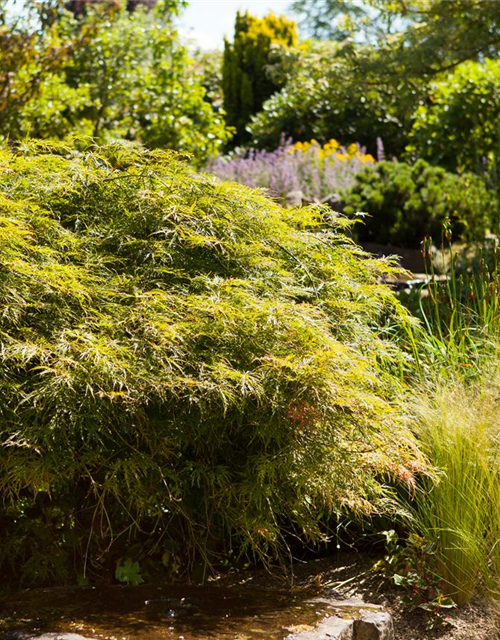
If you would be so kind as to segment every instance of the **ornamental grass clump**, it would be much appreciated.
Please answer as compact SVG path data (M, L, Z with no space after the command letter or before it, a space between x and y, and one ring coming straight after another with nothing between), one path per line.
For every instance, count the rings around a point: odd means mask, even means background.
M114 144L78 152L61 144L32 143L15 152L1 151L0 162L0 360L0 473L2 542L0 556L3 579L24 584L45 584L110 576L125 557L146 575L161 570L172 573L200 561L208 565L237 554L263 559L284 557L291 535L311 543L323 541L329 516L347 509L358 514L392 509L388 478L410 482L423 463L393 399L398 383L379 364L399 360L397 349L383 341L379 328L389 317L402 322L406 320L391 291L376 282L392 266L366 256L343 233L346 222L317 207L284 210L257 191L193 172L176 154Z
M470 271L464 271L454 246L442 247L441 263L449 263L450 275L446 281L431 280L425 291L418 291L417 307L422 323L412 327L407 336L407 347L413 352L412 394L408 411L415 416L414 429L422 451L432 466L440 470L436 483L424 478L413 500L404 504L412 515L409 525L413 531L424 539L432 550L434 565L430 567L444 591L460 605L485 593L496 602L500 597L500 583L500 375L498 364L500 336L498 247L495 239L490 239L475 266L472 260L468 265ZM430 243L425 243L424 250L428 251Z
M427 385L415 396L416 432L423 450L433 464L443 471L438 484L422 487L427 490L417 494L414 519L414 527L427 541L436 545L437 570L446 590L458 604L466 603L473 597L485 592L497 601L499 596L500 546L500 450L498 418L500 411L500 388L498 371L490 366L483 366L482 375L472 382L465 382L459 375Z

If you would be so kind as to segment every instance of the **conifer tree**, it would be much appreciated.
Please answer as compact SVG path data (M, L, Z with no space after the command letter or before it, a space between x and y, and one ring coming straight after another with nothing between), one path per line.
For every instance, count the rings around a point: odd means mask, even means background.
M246 127L251 117L260 110L264 102L280 87L278 82L270 77L266 69L270 61L269 56L272 44L278 44L290 47L295 45L297 41L296 24L284 17L269 14L260 19L247 13L243 14L238 13L236 17L234 43L225 42L223 73L224 106L227 114L227 123L236 129L234 143L240 143L248 137Z

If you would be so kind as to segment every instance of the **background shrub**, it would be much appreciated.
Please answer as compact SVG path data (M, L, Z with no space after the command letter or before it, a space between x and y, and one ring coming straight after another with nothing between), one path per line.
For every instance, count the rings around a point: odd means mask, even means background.
M364 212L370 215L357 228L357 237L361 240L412 248L418 248L425 236L430 236L439 244L444 225L458 238L469 240L484 238L486 231L496 226L497 203L495 195L489 191L480 177L470 173L458 175L447 172L441 168L432 166L423 160L419 160L413 165L385 161L366 168L358 174L355 185L344 194L345 212L351 215L357 212Z
M371 60L375 53L361 47L355 47L350 41L343 44L335 43L308 43L293 52L291 61L283 61L284 75L283 87L267 100L248 126L253 146L270 149L278 147L282 135L297 141L305 141L314 138L323 144L333 137L347 144L357 142L372 154L376 153L378 137L383 139L389 157L400 154L405 148L410 117L413 112L415 96L411 94L407 95L396 82L394 87L381 73L382 67L380 61ZM366 58L366 64L358 68L355 61Z
M409 135L408 151L450 170L470 170L482 174L489 168L493 168L500 149L500 60L486 60L480 63L471 61L461 64L451 73L443 74L428 87L428 100L416 110L413 127Z
M131 13L116 3L97 3L77 18L61 8L42 21L37 13L31 21L21 22L13 29L0 21L0 38L3 32L8 45L2 47L0 62L5 64L4 95L0 109L0 136L15 140L25 137L63 139L82 134L103 141L118 139L137 140L150 147L168 147L191 153L197 163L216 153L230 136L223 119L206 99L206 93L200 75L192 64L173 25L176 8L176 2L158 2L153 10L147 11L141 6Z

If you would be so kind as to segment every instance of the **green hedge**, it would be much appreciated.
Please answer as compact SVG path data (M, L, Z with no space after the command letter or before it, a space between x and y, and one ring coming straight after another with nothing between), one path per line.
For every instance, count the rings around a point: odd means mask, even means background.
M64 146L38 145L0 154L0 361L0 488L1 566L3 579L29 584L45 584L108 576L125 557L138 562L143 573L161 570L174 573L198 560L211 564L235 552L262 558L283 555L290 532L310 542L323 540L322 520L343 508L365 513L388 508L387 473L410 482L419 456L391 398L397 384L379 369L381 360L398 360L399 354L383 341L377 328L391 313L398 322L404 316L391 292L376 281L390 266L365 256L342 234L343 221L327 226L319 209L285 210L253 190L196 173L172 154L113 145L77 153Z

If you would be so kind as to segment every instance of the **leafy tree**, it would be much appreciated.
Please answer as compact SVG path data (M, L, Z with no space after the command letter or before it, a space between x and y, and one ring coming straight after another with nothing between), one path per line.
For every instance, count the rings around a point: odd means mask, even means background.
M77 16L80 16L93 6L98 5L104 6L105 9L110 10L120 9L125 7L128 11L133 11L140 7L147 9L153 9L159 6L163 11L167 10L171 13L178 13L179 9L186 5L186 0L103 0L76 0L70 0L64 3L65 8L73 13Z
M390 34L401 24L400 14L395 9L395 2L391 3L377 0L296 0L293 5L293 9L302 17L302 24L314 38L340 40L350 37L357 38L359 35L364 42L376 42Z
M281 91L269 99L250 127L255 143L275 146L279 128L302 141L313 135L323 142L330 137L359 142L374 151L373 140L381 136L389 155L399 155L403 152L416 108L428 100L430 83L443 72L452 70L465 60L475 60L500 53L500 4L483 0L400 0L369 0L357 3L346 3L340 0L306 0L297 4L298 9L309 10L309 24L324 36L332 19L330 37L345 38L341 43L324 45L324 53L319 55L307 49L300 55ZM356 41L356 33L369 25L373 32Z
M490 0L361 0L357 2L346 2L342 0L298 0L294 5L297 10L306 14L306 22L316 35L329 38L339 36L338 27L339 21L350 28L341 30L340 36L355 36L356 32L368 29L375 30L377 38L364 38L379 49L390 73L402 72L410 76L430 76L453 67L467 60L476 60L486 56L495 57L500 51L500 4Z
M402 56L401 60L407 67L409 74L421 74L431 77L438 73L450 69L467 60L478 60L485 56L497 56L500 52L500 4L488 0L416 0L399 3L399 13L405 13L411 21L407 29L402 31L400 38L395 40L393 57Z
M64 4L66 9L72 12L76 15L82 15L90 5L102 2L102 0L70 0ZM148 8L149 9L153 8L156 4L158 0L126 0L126 7L128 11L133 11L139 6ZM116 5L120 4L121 0L104 0L110 5Z
M248 138L246 128L251 116L260 110L264 102L279 88L279 84L269 75L266 69L270 62L270 53L272 44L279 44L290 47L295 45L297 39L295 23L283 17L277 17L270 14L261 19L252 16L247 13L243 14L238 13L236 18L234 39L233 43L225 42L223 66L224 107L227 114L227 123L236 129L235 142L239 143Z
M324 37L348 37L335 56L345 58L345 77L336 79L340 90L354 80L361 94L376 90L388 101L388 119L395 118L404 137L411 129L411 117L418 104L424 104L428 98L428 84L441 74L468 60L481 60L486 56L494 57L500 54L500 3L483 0L366 0L349 4L341 0L301 0L295 4L296 9L306 13L306 21L315 33ZM401 144L383 140L391 152L402 151ZM361 30L366 35L356 43L356 34ZM296 89L296 82L288 93ZM329 85L333 93L334 81ZM273 112L273 105L269 104L269 111ZM339 24L346 26L339 31ZM335 131L331 135L341 137Z
M172 2L158 2L152 12L138 8L131 14L125 8L108 4L88 7L87 11L76 19L70 12L62 11L48 28L39 27L34 36L25 27L24 38L36 38L34 61L13 55L13 82L23 85L8 96L7 108L11 118L0 123L0 133L11 138L19 138L27 135L43 138L65 138L69 136L85 134L101 140L120 138L138 140L151 147L169 147L192 153L199 162L214 154L229 136L222 119L205 99L205 90L191 64L185 47L180 44L171 20L176 8ZM57 63L45 64L52 50ZM37 90L29 89L33 80ZM23 97L22 105L17 98L20 93Z
M428 91L429 95L428 100L417 109L408 147L408 151L451 170L471 170L481 173L493 168L500 152L500 60L487 60L481 63L473 62L464 63L448 74L441 76L430 84Z
M219 50L207 50L198 48L189 53L192 59L194 72L199 76L201 84L205 90L205 99L211 104L215 111L223 113L225 120L225 114L223 110L223 105L224 99L222 81L222 73L223 53Z
M67 144L41 141L1 154L0 289L0 416L0 520L2 527L0 559L3 581L44 584L75 580L75 571L96 577L115 564L120 579L141 580L136 550L167 571L196 561L215 562L231 550L251 558L285 557L290 534L312 543L324 540L329 516L347 508L358 515L392 509L388 477L411 483L422 462L396 401L400 386L381 363L399 364L400 352L383 338L388 317L398 324L407 318L390 290L376 282L392 270L388 263L365 256L342 232L346 222L318 208L284 209L254 190L193 172L171 152L151 151L118 143L75 151Z
M289 64L289 77L283 88L264 103L262 111L253 118L249 127L254 145L276 148L282 135L303 141L314 138L321 142L336 138L348 143L357 142L366 147L374 155L376 151L377 137L383 139L386 152L390 155L399 155L405 148L407 133L411 126L411 115L419 94L405 82L400 82L396 76L382 83L376 63L379 54L372 48L347 42L343 44L335 43L312 43L296 52L293 64ZM362 56L371 63L358 66L356 59Z
M68 60L73 49L85 46L91 33L87 32L80 32L72 42L60 34L57 23L59 2L32 3L28 2L22 3L17 14L13 13L7 0L0 0L0 136L18 137L23 135L20 115L27 104L36 99L43 93L43 81L49 75L59 73Z

